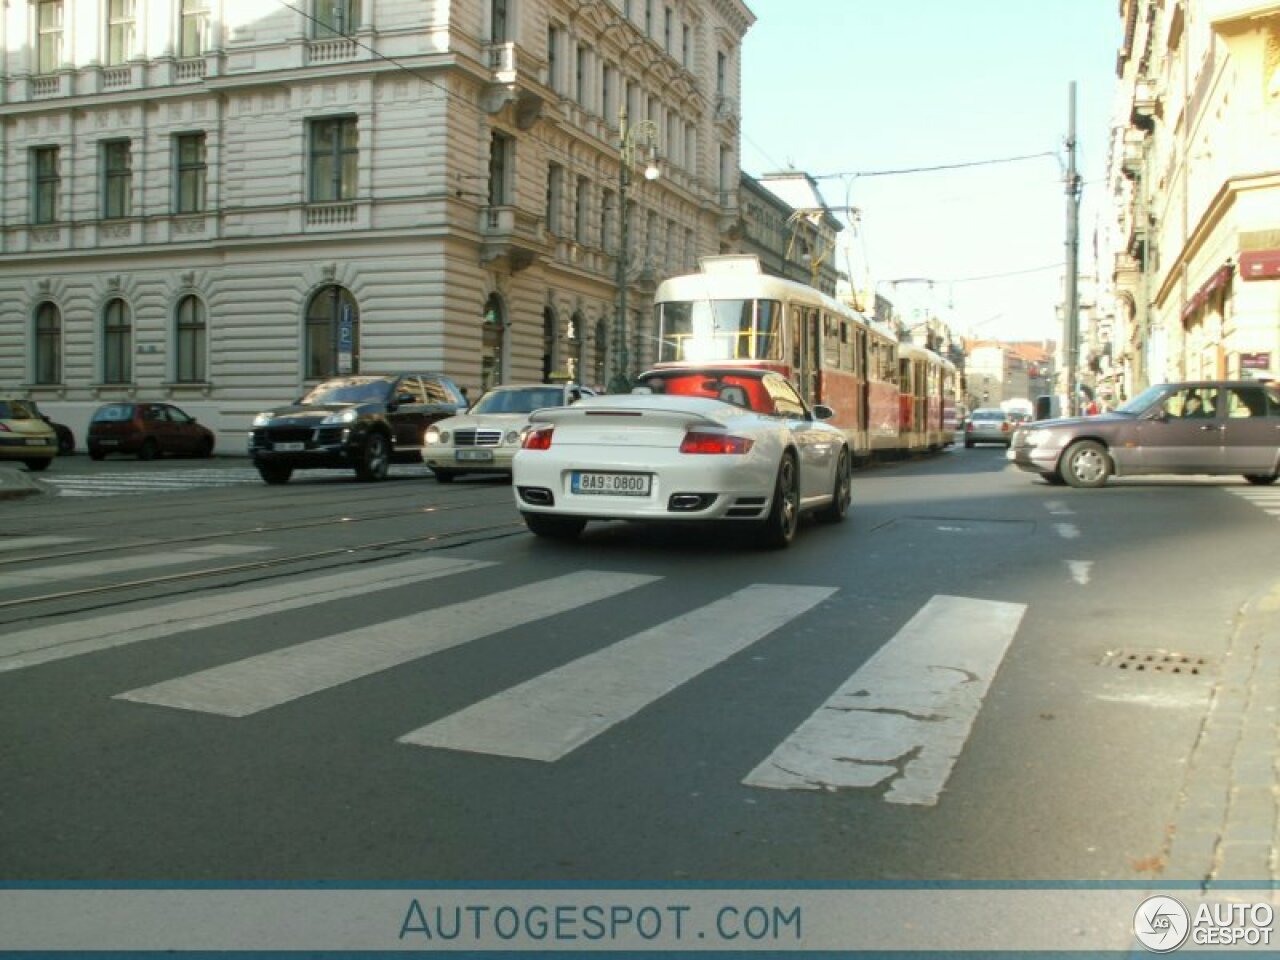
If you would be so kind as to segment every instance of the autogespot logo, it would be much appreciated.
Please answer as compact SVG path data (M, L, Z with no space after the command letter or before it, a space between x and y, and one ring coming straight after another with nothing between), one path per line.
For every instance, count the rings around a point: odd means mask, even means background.
M1158 895L1150 897L1139 906L1135 914L1133 926L1135 935L1140 943L1150 952L1165 953L1178 949L1187 939L1190 929L1190 915L1181 902L1169 896Z

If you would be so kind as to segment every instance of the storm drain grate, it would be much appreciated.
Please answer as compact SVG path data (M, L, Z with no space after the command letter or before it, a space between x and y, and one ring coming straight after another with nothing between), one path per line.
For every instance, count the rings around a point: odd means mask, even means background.
M1128 672L1137 673L1169 674L1198 676L1210 672L1211 664L1208 658L1159 650L1155 651L1135 651L1119 650L1110 652L1102 659L1101 665L1112 667Z

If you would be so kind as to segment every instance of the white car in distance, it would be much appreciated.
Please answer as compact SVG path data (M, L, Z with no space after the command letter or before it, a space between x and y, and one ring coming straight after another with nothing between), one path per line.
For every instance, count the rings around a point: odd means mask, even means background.
M542 408L565 406L595 392L575 384L553 384L504 385L487 390L465 413L437 421L426 430L422 458L440 482L450 482L460 473L511 473L512 458L519 447L531 413Z
M695 365L658 369L642 375L637 393L586 398L574 406L535 412L512 467L515 501L529 529L538 536L568 539L576 537L590 520L685 522L713 520L753 526L762 545L785 548L794 538L801 513L813 510L836 522L844 518L851 499L851 458L844 432L825 422L834 412L821 404L811 410L788 380L773 371L747 367Z

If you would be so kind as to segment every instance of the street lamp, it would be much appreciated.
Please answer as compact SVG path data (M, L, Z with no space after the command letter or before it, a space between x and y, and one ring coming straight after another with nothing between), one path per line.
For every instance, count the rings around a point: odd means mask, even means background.
M619 237L616 274L617 290L617 313L615 325L615 348L613 352L613 371L608 390L614 393L625 393L631 390L630 358L627 343L627 311L629 210L626 196L631 182L633 169L639 158L645 162L643 173L645 179L651 181L658 179L660 175L657 146L658 127L652 120L643 120L629 128L625 104L619 112L619 142L620 160L619 183Z

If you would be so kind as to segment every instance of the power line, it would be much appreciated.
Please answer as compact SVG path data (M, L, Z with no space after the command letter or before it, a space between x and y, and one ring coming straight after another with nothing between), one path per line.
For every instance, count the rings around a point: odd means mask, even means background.
M1065 263L1059 262L1037 267L993 274L957 278L945 281L938 281L952 284L999 279L1061 269L1065 267Z
M839 172L813 175L815 180L902 175L1010 163L1057 156L1056 152L1046 151L1039 153L920 167L880 170Z
M476 107L473 103L453 92L430 76L409 65L384 54L351 35L334 31L339 36L371 54L375 57L404 71L439 90L448 97L468 107ZM333 29L332 25L320 19L284 0L277 0L280 4L315 24L329 30Z

